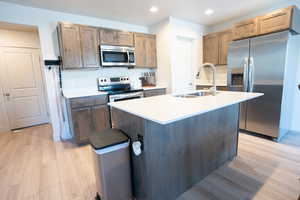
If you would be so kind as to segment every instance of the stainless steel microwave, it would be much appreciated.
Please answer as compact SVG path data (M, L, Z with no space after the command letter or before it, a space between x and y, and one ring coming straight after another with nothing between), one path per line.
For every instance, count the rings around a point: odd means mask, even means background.
M133 47L117 46L101 45L100 47L100 51L101 63L102 67L107 67L120 66L131 67L135 66L135 50Z

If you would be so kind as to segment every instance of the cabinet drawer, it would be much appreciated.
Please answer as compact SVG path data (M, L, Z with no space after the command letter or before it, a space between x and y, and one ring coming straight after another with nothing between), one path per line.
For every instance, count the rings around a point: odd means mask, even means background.
M108 100L107 95L102 95L100 96L84 97L72 99L70 100L70 104L71 108L78 108L82 107L98 105L105 104L109 101Z
M162 95L166 94L166 89L154 89L152 90L145 90L144 93L144 97L150 97L155 96Z
M270 13L263 16L259 17L259 24L260 34L265 34L289 29L291 24L292 11L292 7L288 7L290 8L286 8L274 11Z

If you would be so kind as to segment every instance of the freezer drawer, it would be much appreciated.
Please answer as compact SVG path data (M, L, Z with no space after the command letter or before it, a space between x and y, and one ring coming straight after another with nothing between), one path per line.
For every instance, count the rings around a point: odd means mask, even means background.
M276 138L279 136L280 114L281 110L282 92L283 88L282 85L255 85L254 88L255 92L261 92L265 95L261 97L254 100L249 101L247 104L247 117L246 130L253 132L259 133Z

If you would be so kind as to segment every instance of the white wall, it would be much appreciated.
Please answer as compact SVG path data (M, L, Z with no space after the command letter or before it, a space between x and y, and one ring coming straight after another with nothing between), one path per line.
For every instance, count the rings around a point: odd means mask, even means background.
M226 22L212 26L207 28L207 32L205 33L215 32L230 28L235 23L244 19L248 19L257 16L262 15L271 11L274 10L290 6L291 5L296 5L299 9L300 7L300 1L298 0L287 0L279 4L274 5L270 8L258 11L245 16L230 20ZM299 132L300 134L300 103L299 105L300 99L300 92L297 86L300 82L300 54L298 57L299 62L296 68L298 70L295 72L297 77L293 85L292 89L294 94L293 105L293 113L288 113L293 116L292 117L291 126L291 131ZM300 35L296 36L294 36L293 40L295 40L299 41L300 39Z
M174 67L178 57L177 58L176 50L175 46L178 36L191 39L193 40L193 53L194 51L193 60L193 67L192 72L195 78L198 68L202 61L202 38L205 27L199 24L194 23L172 17L170 17L158 24L154 25L149 28L149 31L157 35L157 45L158 67L157 72L158 80L165 83L169 84L168 92L174 92L174 83L176 79L173 72L177 69Z
M156 75L157 77L157 81L164 84L168 86L167 90L167 94L171 92L172 83L171 76L171 43L170 39L171 35L171 27L169 22L169 18L167 18L159 23L154 25L149 28L150 33L156 34L157 46L157 61L158 67Z
M148 28L146 27L134 25L108 20L90 17L76 15L42 9L34 8L8 3L0 2L0 21L19 24L38 26L39 32L40 40L43 57L45 59L56 59L59 54L58 42L57 38L56 27L58 21L66 21L80 24L84 24L111 28L122 29L130 31L143 32L148 32ZM54 134L54 140L60 140L62 129L60 125L60 121L61 121L59 108L57 106L59 103L57 97L57 92L54 86L52 85L56 83L56 77L53 77L55 73L51 73L51 71L45 70L45 75L46 79L48 96L50 104L50 110L51 120L53 128Z

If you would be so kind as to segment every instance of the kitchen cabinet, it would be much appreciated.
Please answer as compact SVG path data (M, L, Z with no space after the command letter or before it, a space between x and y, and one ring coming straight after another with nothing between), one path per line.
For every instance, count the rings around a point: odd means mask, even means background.
M253 18L255 19L250 19L239 22L234 25L233 30L233 39L235 40L247 38L252 37L258 35L258 18Z
M100 43L103 44L108 45L127 46L134 46L134 40L133 33L131 32L122 31L118 30L108 29L101 28L99 32L100 34Z
M265 34L279 31L283 30L287 30L290 28L291 22L292 13L293 7L287 7L289 8L285 8L277 10L263 16L259 17L259 33L261 34Z
M80 33L79 27L80 26L66 23L59 23L58 30L59 39L61 55L62 57L62 64L64 69L75 69L82 68L83 66L81 50Z
M226 30L228 31L220 32L219 35L219 46L218 50L219 56L218 61L220 62L217 64L221 65L225 65L227 64L228 48L230 42L232 42L232 31L230 30Z
M80 144L88 142L88 137L90 133L96 132L100 132L105 129L110 128L110 118L109 109L107 105L107 95L99 95L101 96L83 97L71 99L67 99L66 104L67 102L67 110L70 129L71 133L74 135L76 142Z
M81 50L83 62L83 67L86 68L98 67L100 66L99 47L99 38L98 29L93 27L84 26L80 26L80 32Z
M97 28L87 26L79 25L68 23L59 23L58 30L60 50L61 52L63 69L71 69L94 68L98 68L100 65L99 51L98 47L99 43L98 30Z
M236 23L233 28L233 39L238 40L266 34L287 30L289 30L293 33L300 34L300 13L299 9L295 6L290 6L290 7L279 9L271 12L264 15L260 16L240 22Z
M166 93L166 89L164 88L158 88L160 89L156 89L144 90L144 97L150 97L154 96L165 95Z
M157 66L156 46L156 37L155 35L147 34L136 33L134 34L135 46L136 66L136 67L147 68L156 68Z
M232 32L231 30L227 30L221 32L209 34L203 37L203 59L204 63L212 63L216 65L226 65L227 63L227 58L228 46L229 44L232 40Z
M204 63L211 63L217 65L219 62L219 58L218 54L219 48L219 42L218 35L216 34L210 34L203 37L203 57Z

